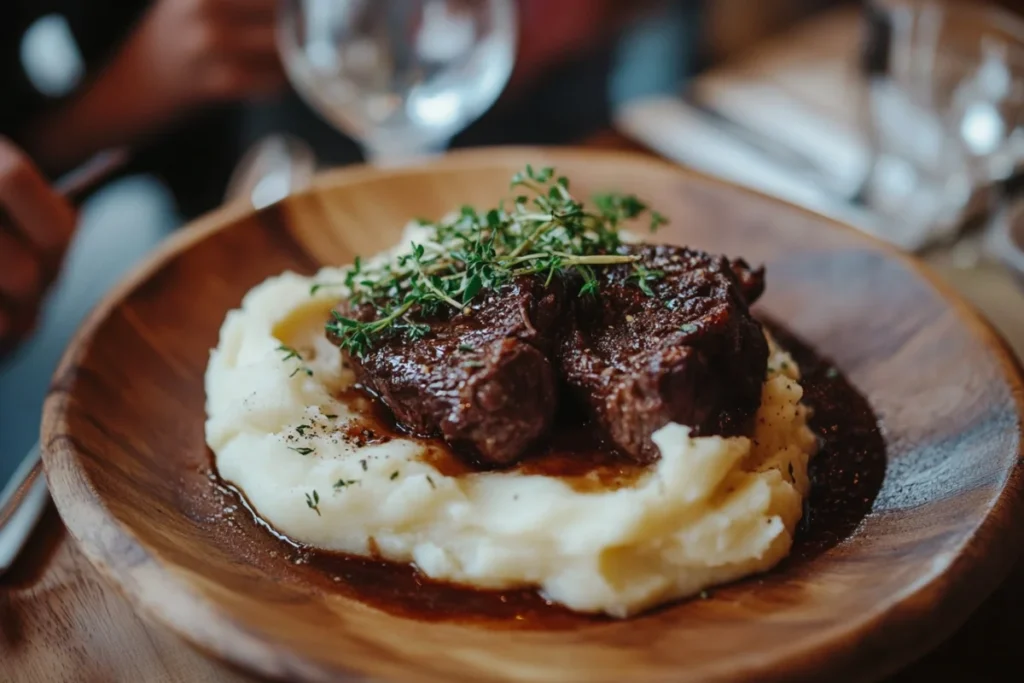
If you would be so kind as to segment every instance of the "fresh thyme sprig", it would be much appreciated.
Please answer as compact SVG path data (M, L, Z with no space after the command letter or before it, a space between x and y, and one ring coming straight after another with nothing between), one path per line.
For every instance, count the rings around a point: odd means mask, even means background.
M314 489L311 494L306 492L305 497L307 505L311 510L315 511L318 516L322 516L319 507L320 498L318 492Z
M422 223L428 230L424 239L411 245L410 251L390 261L367 265L357 258L343 279L353 307L369 305L377 312L374 320L360 321L335 312L327 327L343 349L357 356L365 355L380 335L397 332L415 340L429 334L430 326L421 321L447 309L471 315L473 301L483 292L496 289L516 276L543 275L547 283L564 271L572 270L583 280L579 295L598 294L597 267L633 262L638 287L651 296L653 292L648 284L663 274L641 267L636 256L615 253L621 244L619 229L622 223L647 214L652 232L667 221L633 195L607 194L594 197L595 210L589 210L569 193L569 180L552 169L529 167L512 177L511 188L518 193L507 210L504 202L483 213L465 205L455 217L435 223ZM311 293L332 284L316 284Z
M303 359L300 353L292 347L282 344L277 347L277 351L281 352L285 354L282 358L282 361L287 361L293 359L298 359L300 363L292 372L288 377L293 377L300 372L304 372L308 376L312 376L313 372L309 367L302 363Z

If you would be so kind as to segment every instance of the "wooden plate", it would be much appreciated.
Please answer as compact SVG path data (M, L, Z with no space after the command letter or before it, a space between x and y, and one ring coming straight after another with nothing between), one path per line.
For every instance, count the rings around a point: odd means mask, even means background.
M782 203L698 176L646 157L598 152L512 149L455 154L422 169L389 171L355 168L325 174L310 192L255 214L240 206L226 207L179 234L105 300L85 323L56 374L42 424L46 471L60 514L86 554L140 609L207 652L264 675L307 680L513 681L786 681L817 674L831 680L871 679L905 664L948 635L1002 578L1021 546L1022 496L1021 439L1022 389L1019 369L992 330L917 264L849 229ZM238 517L216 508L203 435L203 372L224 315L256 283L287 268L309 273L322 263L344 263L392 244L410 216L437 216L464 203L486 205L505 193L510 175L526 163L557 166L583 192L614 189L637 192L673 219L663 238L767 263L769 286L761 308L838 363L879 414L888 447L887 472L871 511L858 528L809 561L633 620L554 631L509 630L401 619L294 577L285 558L267 559L230 535Z

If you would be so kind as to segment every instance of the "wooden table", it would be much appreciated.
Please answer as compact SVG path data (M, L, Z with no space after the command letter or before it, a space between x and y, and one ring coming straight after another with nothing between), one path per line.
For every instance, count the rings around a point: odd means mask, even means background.
M51 504L35 534L32 546L0 582L0 682L68 681L87 683L251 681L250 677L207 659L161 627L148 623L133 612L127 601L90 566L69 538ZM895 682L948 680L981 681L1019 680L1024 664L1024 650L1018 643L1024 632L1024 562L1020 562L1012 575L952 638L927 657L891 679ZM930 257L932 265L994 322L1017 352L1024 358L1024 297L1001 271L991 267L964 269L958 266L956 254L945 252ZM617 134L608 132L587 142L592 147L640 149ZM811 39L833 41L826 27L806 32ZM755 62L763 66L769 60L763 52ZM803 77L795 78L793 88L808 83Z
M173 682L248 681L252 678L202 656L162 627L148 623L133 612L127 601L92 568L68 537L52 505L44 517L29 549L0 583L0 681L15 683L31 681L118 682ZM902 683L921 680L1019 680L1011 673L1024 666L1024 651L1019 646L1020 616L1024 611L1024 563L1019 564L1013 575L955 636L929 656L890 680ZM632 145L612 132L591 140L591 146L622 148Z

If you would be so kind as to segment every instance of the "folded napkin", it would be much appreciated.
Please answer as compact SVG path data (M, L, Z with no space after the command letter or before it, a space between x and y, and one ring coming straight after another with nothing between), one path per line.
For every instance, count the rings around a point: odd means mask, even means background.
M918 248L922 240L920 234L896 234L873 213L846 201L827 178L813 178L809 173L790 167L725 130L679 97L663 97L638 100L625 104L616 111L615 124L619 131L662 155L679 163L695 169L785 200L853 226L910 250Z

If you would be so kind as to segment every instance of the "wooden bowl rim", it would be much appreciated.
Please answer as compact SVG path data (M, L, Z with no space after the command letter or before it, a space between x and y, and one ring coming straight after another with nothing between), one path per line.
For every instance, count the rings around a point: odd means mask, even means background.
M66 438L65 393L51 390L44 404L42 424L43 463L51 494L64 523L89 562L139 610L184 639L194 648L242 669L275 678L299 676L302 680L326 680L342 673L260 639L245 625L222 613L163 564L103 504L82 467L72 439ZM1024 522L1024 443L1021 439L1017 460L1007 473L1002 488L970 536L963 543L953 561L932 577L851 624L823 629L817 637L799 641L774 658L765 679L784 681L811 668L819 675L830 674L843 681L852 676L844 664L854 649L873 642L876 660L854 673L884 675L919 657L953 633L1008 574L1015 559L1024 551L1024 535L1005 532ZM319 172L309 188L293 197L304 197L371 178L397 174L417 174L429 169L450 170L516 164L532 156L592 163L608 162L644 165L696 182L727 187L752 199L774 203L855 236L864 246L893 259L924 280L944 300L973 336L993 353L1016 405L1018 435L1024 424L1024 370L1003 338L967 301L924 263L886 242L826 216L766 194L655 157L629 151L566 147L510 146L456 151L415 166L389 170L361 164ZM125 298L167 261L254 211L246 201L238 201L221 206L180 229L121 280L86 317L62 357L53 378L60 378L76 365L98 327ZM114 536L96 545L83 541L83 530L105 523ZM884 624L894 624L908 645L896 652L885 646ZM100 544L132 556L130 567L118 566ZM150 566L142 580L130 578L131 570L148 560ZM986 591L965 591L980 581L989 582ZM182 603L201 606L199 619L194 609L182 609ZM358 681L357 671L344 672Z

